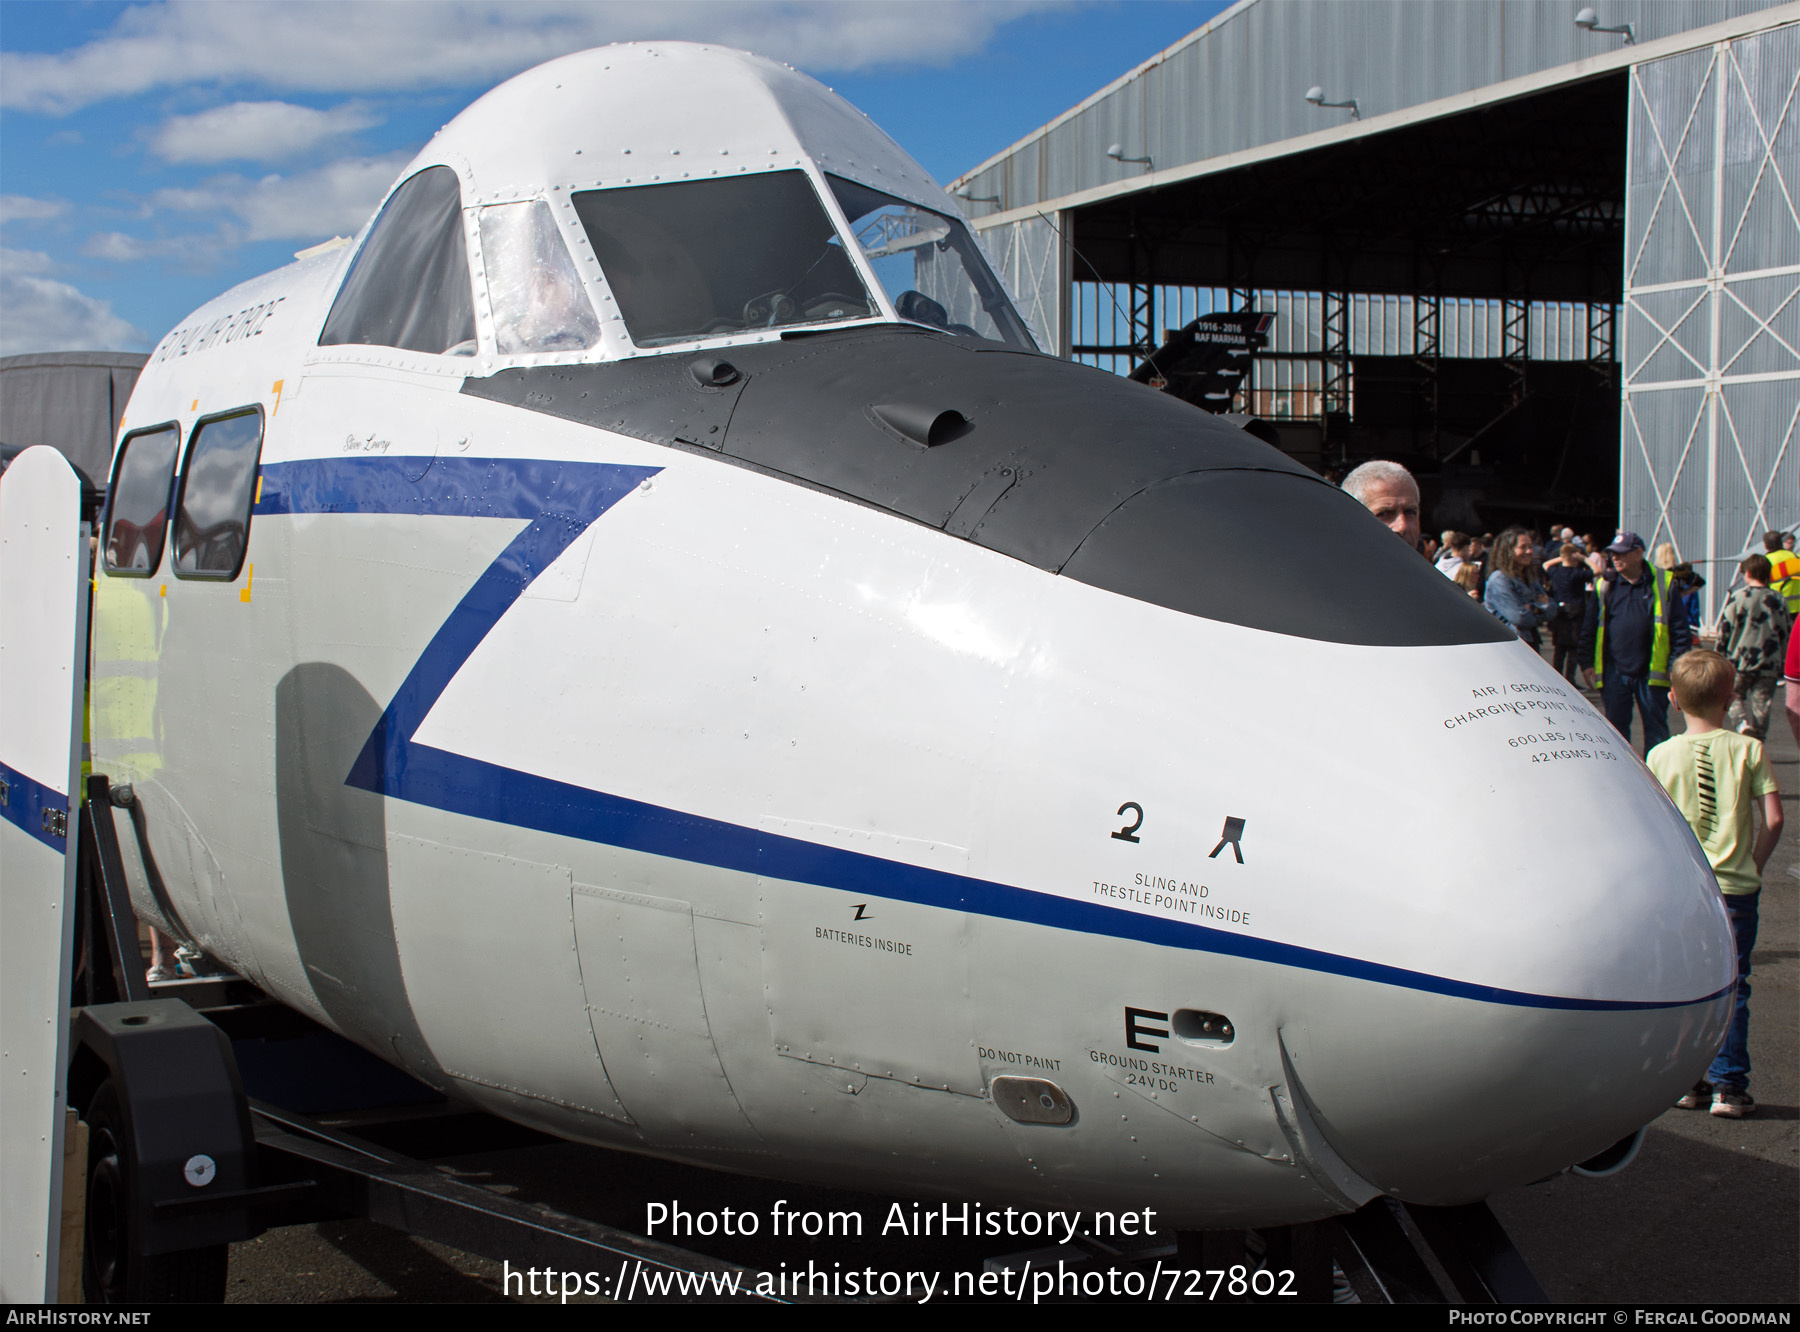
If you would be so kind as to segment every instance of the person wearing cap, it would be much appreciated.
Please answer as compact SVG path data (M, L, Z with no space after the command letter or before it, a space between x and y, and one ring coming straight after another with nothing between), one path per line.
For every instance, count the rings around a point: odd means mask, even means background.
M1692 647L1692 628L1676 597L1671 573L1646 563L1642 538L1623 530L1606 549L1613 559L1614 575L1600 580L1587 604L1578 652L1586 682L1600 691L1603 709L1609 721L1629 743L1634 703L1642 719L1646 751L1670 737L1668 711L1670 663Z

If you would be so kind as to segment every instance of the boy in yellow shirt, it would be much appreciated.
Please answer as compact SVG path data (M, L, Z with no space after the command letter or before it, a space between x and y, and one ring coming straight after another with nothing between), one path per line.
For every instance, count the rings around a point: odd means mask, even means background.
M1673 698L1686 719L1686 731L1652 748L1645 761L1691 825L1715 872L1735 937L1738 977L1732 1017L1722 1046L1704 1079L1676 1103L1683 1108L1699 1108L1709 1102L1712 1115L1739 1119L1755 1111L1747 1089L1750 1066L1747 1041L1750 962L1758 927L1761 873L1781 835L1783 822L1780 794L1759 740L1723 728L1737 673L1729 660L1716 652L1695 649L1677 659L1670 671ZM1760 804L1764 817L1761 833L1754 830L1753 806Z

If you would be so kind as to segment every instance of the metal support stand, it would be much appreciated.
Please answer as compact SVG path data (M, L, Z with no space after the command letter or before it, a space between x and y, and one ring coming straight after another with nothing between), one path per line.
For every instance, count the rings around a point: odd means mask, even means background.
M1424 443L1431 457L1436 458L1441 451L1441 415L1440 404L1442 295L1435 292L1414 294L1413 359L1420 373L1420 387L1415 418L1414 440L1416 449Z
M1522 298L1507 297L1502 303L1502 358L1508 370L1507 407L1515 406L1525 398L1527 390L1527 370L1530 352L1529 341L1529 302Z
M122 856L112 813L109 779L98 774L87 779L88 800L80 807L77 886L78 961L74 978L76 993L70 997L72 1006L145 1001L150 995L140 955L134 913L131 909Z
M1407 1304L1425 1303L1534 1304L1550 1302L1485 1202L1448 1208L1407 1205L1388 1199L1375 1199L1350 1216L1321 1224L1332 1231L1333 1256L1362 1303ZM1433 1274L1433 1264L1449 1278L1447 1287Z
M1351 417L1352 390L1349 351L1350 337L1350 299L1346 291L1323 292L1321 365L1322 369L1321 406L1327 452L1335 443L1340 461L1347 461L1346 436Z
M1467 1303L1518 1304L1548 1303L1548 1298L1486 1204L1478 1203L1454 1207L1407 1206L1406 1212L1450 1279L1460 1300Z
M1597 374L1610 383L1613 376L1613 367L1616 361L1616 326L1617 306L1609 300L1591 301L1586 304L1587 326L1587 363Z
M1129 323L1130 369L1134 370L1153 353L1156 347L1154 300L1154 288L1148 284L1133 281L1129 288Z

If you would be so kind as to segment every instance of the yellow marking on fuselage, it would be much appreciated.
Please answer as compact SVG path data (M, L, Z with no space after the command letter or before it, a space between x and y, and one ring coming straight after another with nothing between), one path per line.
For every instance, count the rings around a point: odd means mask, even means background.
M240 602L250 603L252 594L251 590L253 579L253 563L246 566L246 582L240 593ZM260 489L260 478L259 480L259 491Z
M271 391L275 396L275 404L271 411L271 416L278 413L284 384L285 380L277 380L273 382Z

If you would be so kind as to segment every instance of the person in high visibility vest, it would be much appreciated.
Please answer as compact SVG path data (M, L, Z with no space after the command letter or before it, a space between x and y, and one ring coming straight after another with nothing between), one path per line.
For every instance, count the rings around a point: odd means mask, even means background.
M1670 663L1692 647L1692 629L1676 598L1670 572L1650 566L1644 558L1644 543L1636 533L1621 531L1607 550L1613 561L1613 573L1597 582L1594 595L1588 602L1578 651L1586 684L1600 691L1605 716L1629 743L1634 703L1642 719L1646 752L1670 736L1668 713Z
M1769 586L1781 595L1786 605L1790 618L1800 618L1800 557L1784 546L1782 533L1772 531L1764 534L1763 541L1772 572Z

